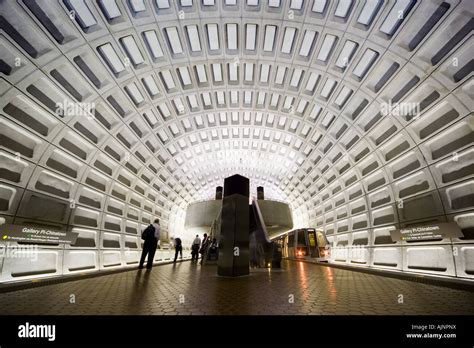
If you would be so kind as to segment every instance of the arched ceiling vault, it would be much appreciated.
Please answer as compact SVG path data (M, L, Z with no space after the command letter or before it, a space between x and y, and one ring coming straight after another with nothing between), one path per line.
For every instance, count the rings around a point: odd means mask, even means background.
M43 193L60 199L77 201L87 211L99 210L107 215L105 204L94 207L80 196L100 200L103 194L113 201L131 203L146 215L158 214L171 221L169 211L181 218L188 203L211 197L226 176L238 173L248 176L253 186L264 185L267 197L289 202L293 206L298 224L324 224L324 211L318 209L331 201L329 211L336 208L341 199L348 200L356 181L366 194L396 180L388 163L404 156L406 161L417 159L419 166L400 175L409 181L413 172L428 183L428 191L437 188L427 166L451 154L441 149L437 158L426 141L451 121L473 123L466 115L472 110L472 77L468 83L472 46L463 44L472 28L472 9L461 1L249 0L150 0L71 0L42 2L26 0L0 3L2 16L0 89L3 126L26 144L5 146L2 156L12 162L17 153L25 169L16 187ZM380 115L387 102L420 102L418 115ZM430 131L423 120L444 113L454 110L440 129ZM389 203L408 196L398 195L402 189L390 188ZM45 190L48 180L66 194ZM12 216L22 211L18 197ZM57 103L62 103L64 112L58 112ZM81 116L80 109L92 111Z

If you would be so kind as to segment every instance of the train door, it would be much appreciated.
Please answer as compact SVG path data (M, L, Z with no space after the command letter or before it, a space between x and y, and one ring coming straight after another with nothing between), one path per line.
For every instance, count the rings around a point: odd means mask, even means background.
M287 257L293 258L291 257L296 257L295 238L295 232L289 232L287 236L287 244L286 242L287 248Z
M307 243L309 251L309 256L312 258L316 258L320 257L319 255L319 251L317 243L316 231L312 229L307 229Z
M316 231L316 236L318 252L318 261L326 262L329 260L330 256L330 245L327 239L325 234L321 231Z
M309 256L308 243L307 245L306 234L306 229L301 229L296 231L296 238L297 236L296 245L296 257L299 258L304 258L308 256Z

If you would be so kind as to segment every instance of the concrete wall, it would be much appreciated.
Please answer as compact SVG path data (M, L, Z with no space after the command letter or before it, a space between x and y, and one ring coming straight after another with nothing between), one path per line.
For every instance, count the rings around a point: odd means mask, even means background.
M292 214L289 205L285 203L275 201L267 200L258 200L258 204L263 218L265 222L270 239L271 238L281 233L291 230L293 227L293 223Z
M211 226L213 222L218 216L221 210L222 206L222 200L211 200L209 201L205 201L193 203L189 205L186 212L185 223L184 222L185 231L188 233L198 234L202 236L203 233L208 233Z

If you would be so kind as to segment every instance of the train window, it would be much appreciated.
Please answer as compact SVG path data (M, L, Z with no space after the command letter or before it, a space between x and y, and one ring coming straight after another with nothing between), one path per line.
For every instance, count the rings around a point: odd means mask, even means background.
M288 245L289 247L293 247L294 245L295 238L295 234L294 233L290 233L289 235L288 233Z
M313 232L308 232L309 246L312 247L316 247L315 233L312 231Z
M299 230L301 231L298 231L298 236L297 241L298 245L306 245L305 232L307 231L303 230Z
M323 233L319 231L317 231L317 235L318 245L320 247L325 247L327 243L326 239Z

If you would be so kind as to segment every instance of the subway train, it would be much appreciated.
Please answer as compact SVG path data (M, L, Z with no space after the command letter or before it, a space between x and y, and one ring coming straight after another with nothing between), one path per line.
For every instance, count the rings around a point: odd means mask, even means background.
M303 228L290 231L273 239L273 241L280 245L282 250L282 257L286 258L307 259L311 259L320 262L328 262L331 255L331 247L324 232L313 228Z

